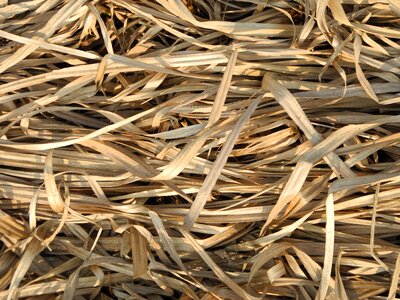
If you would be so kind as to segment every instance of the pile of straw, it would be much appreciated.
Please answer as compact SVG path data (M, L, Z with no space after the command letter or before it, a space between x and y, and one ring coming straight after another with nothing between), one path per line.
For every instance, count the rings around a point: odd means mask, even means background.
M0 2L0 299L268 299L394 299L399 292L400 250L400 3L394 0L136 0L9 0Z

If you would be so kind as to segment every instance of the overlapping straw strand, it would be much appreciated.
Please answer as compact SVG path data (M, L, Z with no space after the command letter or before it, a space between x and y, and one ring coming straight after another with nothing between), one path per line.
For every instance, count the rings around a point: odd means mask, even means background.
M394 0L237 0L137 0L8 0L0 3L0 299L203 299L394 299L399 296L400 252L400 4Z

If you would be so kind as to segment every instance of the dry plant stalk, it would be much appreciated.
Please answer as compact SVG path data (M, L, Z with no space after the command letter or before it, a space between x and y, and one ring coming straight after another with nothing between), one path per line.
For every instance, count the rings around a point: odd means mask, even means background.
M394 299L399 295L400 237L400 4L394 0L237 0L136 0L10 0L0 2L0 299L270 299Z

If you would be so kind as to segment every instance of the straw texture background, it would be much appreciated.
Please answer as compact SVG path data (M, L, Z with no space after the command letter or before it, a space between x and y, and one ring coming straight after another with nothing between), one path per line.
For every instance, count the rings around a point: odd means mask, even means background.
M0 299L203 299L394 299L399 295L400 241L400 3L396 0L150 0L28 0L2 0L0 4Z

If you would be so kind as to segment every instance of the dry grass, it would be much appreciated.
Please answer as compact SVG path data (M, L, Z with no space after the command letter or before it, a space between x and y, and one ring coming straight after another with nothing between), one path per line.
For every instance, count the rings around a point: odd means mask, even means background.
M400 3L395 0L191 0L110 0L106 1L70 0L0 1L0 112L0 299L210 299L394 299L399 292L400 252Z

